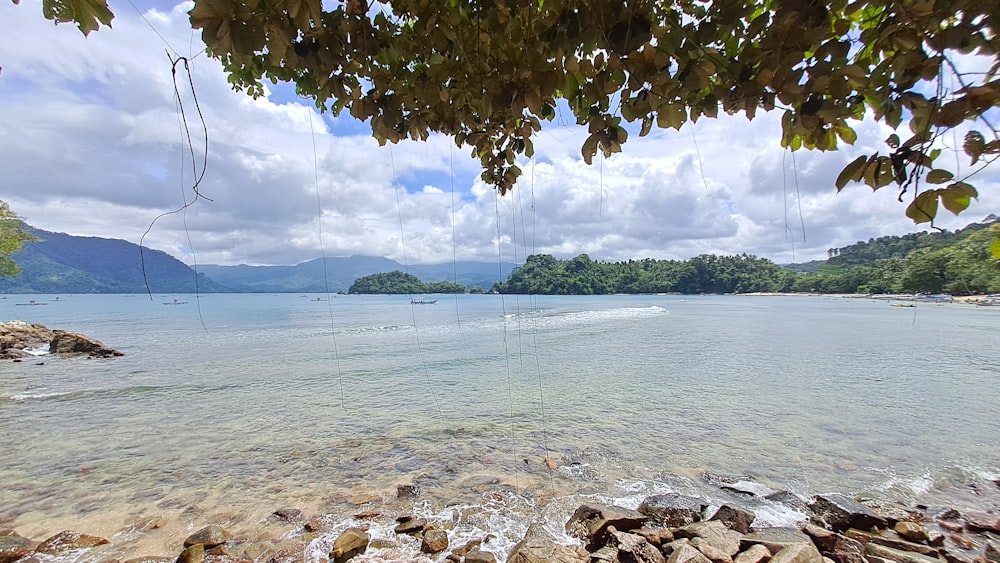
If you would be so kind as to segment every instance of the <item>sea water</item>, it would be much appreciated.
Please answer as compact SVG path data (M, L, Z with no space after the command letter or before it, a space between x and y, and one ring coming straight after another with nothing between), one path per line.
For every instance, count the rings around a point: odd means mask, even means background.
M769 491L787 490L803 497L832 490L884 500L955 502L991 486L1000 473L1000 309L956 304L925 304L899 309L882 300L764 296L440 296L434 305L411 304L409 296L210 294L202 295L8 296L0 301L0 316L88 334L126 355L107 359L38 357L0 364L0 524L39 540L65 528L110 536L132 554L175 554L184 534L211 521L246 530L260 528L276 508L296 507L327 520L333 531L316 539L303 557L322 561L336 530L352 524L357 513L420 514L453 520L454 541L493 533L492 550L502 557L531 521L545 521L555 534L578 504L594 499L635 508L647 495L674 491L721 502L751 502L761 524L791 525L805 516L787 506L758 499ZM128 526L160 515L172 524L151 544ZM735 496L720 483L757 492L756 500ZM397 498L398 485L415 485L417 496ZM375 524L373 534L395 535ZM31 299L46 306L15 306Z

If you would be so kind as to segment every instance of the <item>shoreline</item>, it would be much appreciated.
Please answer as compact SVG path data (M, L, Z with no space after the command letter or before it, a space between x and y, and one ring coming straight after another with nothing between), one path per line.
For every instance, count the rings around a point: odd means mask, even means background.
M739 532L745 534L797 529L813 537L818 533L808 527L819 525L834 533L843 533L848 528L831 522L828 509L816 508L822 499L832 499L867 518L874 514L884 522L874 527L890 531L898 520L911 521L937 539L940 550L948 536L953 557L941 557L948 563L985 563L990 541L1000 540L1000 536L982 536L983 526L997 524L986 531L1000 535L1000 479L987 479L906 503L860 496L821 493L807 498L785 491L777 491L743 478L704 474L701 479L729 497L723 502L669 492L631 500L582 495L551 498L543 491L517 491L510 484L494 483L481 493L479 503L460 504L428 501L418 487L398 486L396 495L364 494L347 501L341 510L330 512L331 506L282 506L250 512L221 505L207 511L196 503L188 506L169 504L167 508L132 516L113 533L93 536L96 513L79 518L79 525L58 526L61 530L32 534L9 520L0 520L0 561L110 561L129 562L202 561L188 551L197 542L190 538L209 529L218 543L203 545L203 552L220 557L209 561L367 561L446 561L445 555L457 553L450 561L461 561L472 546L491 553L498 560L530 561L508 557L523 544L541 543L565 552L559 561L591 561L591 556L606 545L609 536L598 541L579 530L594 530L593 522L580 523L580 512L625 513L634 521L636 510L646 515L638 535L647 539L662 537L669 529L675 538L681 526L674 515L664 521L661 512L645 510L643 506L679 497L686 514L683 525L708 520L722 507L756 515L757 525ZM367 535L366 548L350 559L330 556L345 533L357 540L357 534ZM440 530L448 547L428 552L424 540L430 530ZM930 563L920 560L882 558L899 563ZM785 520L776 519L765 511L781 511ZM892 532L878 533L878 537L895 537ZM105 515L105 526L113 517ZM618 532L630 531L618 525Z

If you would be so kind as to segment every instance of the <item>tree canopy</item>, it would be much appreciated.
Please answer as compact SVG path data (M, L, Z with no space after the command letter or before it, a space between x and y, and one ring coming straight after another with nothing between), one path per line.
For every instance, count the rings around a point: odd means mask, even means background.
M21 217L15 214L5 201L0 200L0 277L17 276L21 270L12 258L13 254L22 250L25 242L37 240L34 236L27 232Z
M1000 94L999 63L1000 0L496 0L196 0L189 17L213 56L222 60L234 88L262 96L264 81L289 81L321 109L367 121L380 143L427 138L432 131L449 135L481 161L483 180L505 194L522 174L516 159L533 155L532 138L563 104L590 133L580 149L585 161L619 152L628 138L627 123L637 123L640 137L655 127L680 129L686 122L725 113L754 118L760 110L782 112L781 147L832 150L857 140L856 125L867 116L894 129L883 151L856 157L834 181L838 190L859 181L876 190L893 184L912 199L905 212L916 223L933 222L940 205L957 215L979 194L969 179L1000 154L995 111ZM43 0L44 15L56 21L76 21L84 34L112 22L105 0ZM940 157L942 135L958 128L966 165Z

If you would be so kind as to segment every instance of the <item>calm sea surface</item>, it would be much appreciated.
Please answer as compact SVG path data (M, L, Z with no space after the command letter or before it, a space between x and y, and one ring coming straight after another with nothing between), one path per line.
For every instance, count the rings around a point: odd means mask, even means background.
M124 552L174 550L187 531L215 521L237 529L260 527L276 508L296 507L345 527L356 512L443 514L458 522L452 535L494 533L494 550L502 554L533 519L548 519L556 531L579 503L594 498L634 507L645 495L672 491L703 496L716 504L741 501L718 486L720 478L746 481L745 487L808 495L833 491L911 502L960 499L1000 477L1000 308L953 304L896 308L883 301L813 297L679 296L547 297L439 296L435 305L413 305L404 296L248 295L91 296L9 296L0 301L0 316L88 334L127 355L105 360L48 358L0 363L0 524L39 540L65 528L112 537ZM748 499L763 523L786 524L802 516L781 506ZM160 515L170 523L153 539L127 530L129 524ZM319 538L304 558L317 561L329 538ZM398 485L417 485L418 497L397 499ZM17 306L33 298L46 306Z

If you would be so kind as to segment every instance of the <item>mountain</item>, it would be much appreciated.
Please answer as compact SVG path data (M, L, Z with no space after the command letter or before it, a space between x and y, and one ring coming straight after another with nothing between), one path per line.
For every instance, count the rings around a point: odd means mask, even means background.
M93 237L81 237L45 231L28 226L26 230L40 239L24 244L24 250L12 256L22 271L18 276L0 279L0 293L144 293L148 291L159 293L206 293L227 291L203 275L196 275L194 270L165 252L144 248L141 257L139 246L124 240Z
M396 271L405 271L425 282L455 281L457 272L457 283L470 288L477 285L487 290L496 282L506 278L515 266L510 263L466 262L406 266L390 259L379 257L355 255L348 257L332 257L324 259L316 259L291 266L247 266L200 265L198 270L216 282L237 292L346 292L357 278L377 273Z

